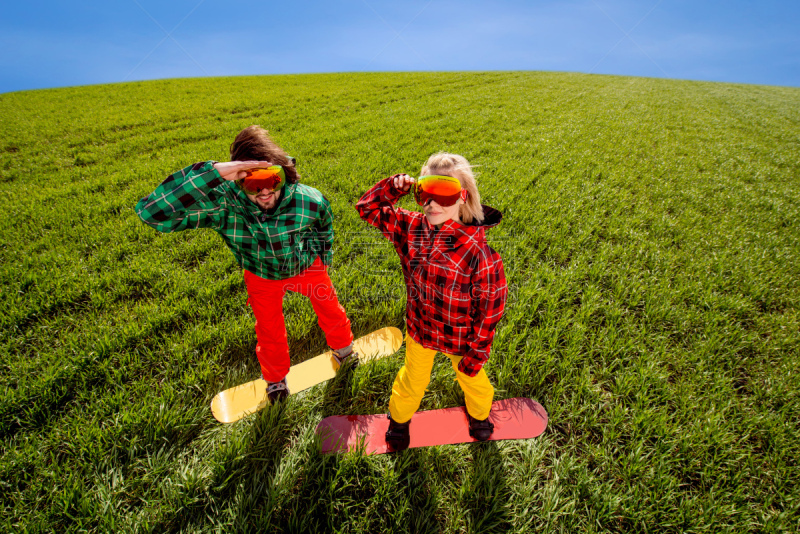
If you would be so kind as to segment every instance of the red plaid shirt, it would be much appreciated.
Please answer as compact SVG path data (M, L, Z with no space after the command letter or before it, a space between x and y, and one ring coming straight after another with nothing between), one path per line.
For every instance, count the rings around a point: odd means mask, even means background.
M362 219L379 229L392 243L400 256L407 289L407 304L406 315L408 334L425 347L449 354L463 356L459 364L459 370L471 377L476 375L488 360L496 326L502 316L507 296L507 287L502 259L486 242L484 229L498 224L502 218L501 212L484 205L484 223L466 225L448 220L439 231L429 224L424 214L394 207L395 202L406 193L394 188L392 176L381 181L363 195L356 206Z

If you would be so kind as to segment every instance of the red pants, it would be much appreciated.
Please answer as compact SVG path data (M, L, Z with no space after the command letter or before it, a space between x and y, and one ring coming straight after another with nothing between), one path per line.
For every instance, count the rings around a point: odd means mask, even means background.
M334 288L327 273L327 269L318 258L312 266L298 275L282 280L268 280L244 269L244 277L248 293L248 302L253 310L256 320L255 326L257 338L256 354L259 361L264 379L269 382L278 382L286 376L291 365L283 309L283 298L287 290L300 293L308 297L318 318L318 324L325 333L328 345L335 350L346 347L352 343L353 338L348 317L339 302Z

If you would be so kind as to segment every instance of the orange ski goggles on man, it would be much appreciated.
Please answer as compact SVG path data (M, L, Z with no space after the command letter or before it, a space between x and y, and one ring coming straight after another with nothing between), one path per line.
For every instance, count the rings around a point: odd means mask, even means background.
M282 166L278 165L274 165L266 168L255 168L246 170L247 175L242 179L236 181L239 188L247 194L254 195L258 194L261 190L266 189L270 191L278 191L285 183L285 172Z

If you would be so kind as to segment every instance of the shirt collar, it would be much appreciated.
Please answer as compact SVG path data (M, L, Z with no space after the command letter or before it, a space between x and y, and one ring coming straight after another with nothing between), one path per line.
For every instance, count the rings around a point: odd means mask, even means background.
M441 240L452 248L457 248L472 242L476 243L481 240L484 234L482 226L466 225L451 219L445 222L440 229L430 224L425 217L425 223L433 239Z
M270 218L285 211L292 199L297 186L297 184L290 184L286 183L281 190L281 195L277 206L271 210L264 211L255 203L251 201L243 191L236 187L239 197L249 213L257 218L261 218L262 214Z

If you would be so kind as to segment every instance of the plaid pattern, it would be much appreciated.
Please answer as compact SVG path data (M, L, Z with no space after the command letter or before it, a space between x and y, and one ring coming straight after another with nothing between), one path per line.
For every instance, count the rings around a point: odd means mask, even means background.
M400 256L407 289L407 305L406 316L408 333L424 347L450 354L463 356L458 367L460 371L473 378L488 360L497 324L502 317L507 297L507 287L501 258L486 242L484 228L498 224L503 216L496 210L484 205L485 219L483 225L463 225L449 220L438 231L429 224L424 214L397 208L393 205L404 193L395 188L391 177L378 183L363 195L356 206L362 219L379 229L392 243Z
M311 266L318 256L325 265L330 265L332 257L333 219L330 204L318 190L301 184L288 184L284 186L277 208L270 214L265 213L232 182L223 180L210 161L194 164L170 175L149 195L137 202L136 211L142 220L160 232L170 232L200 228L210 228L219 233L234 255L240 266L266 279L281 280L298 274Z

